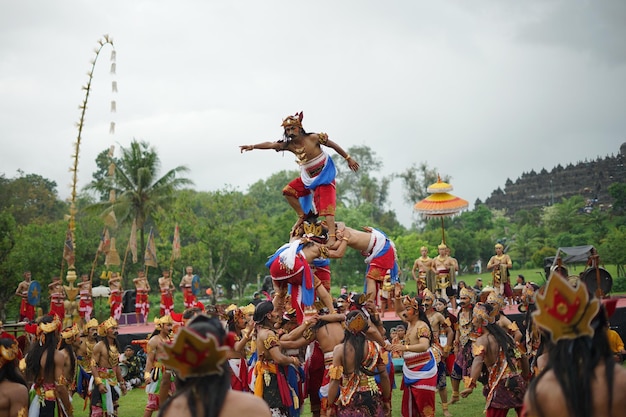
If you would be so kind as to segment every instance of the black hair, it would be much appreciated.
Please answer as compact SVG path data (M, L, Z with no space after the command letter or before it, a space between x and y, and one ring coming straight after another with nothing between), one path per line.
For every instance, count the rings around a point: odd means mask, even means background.
M367 346L365 333L364 333L367 327L362 332L354 333L346 328L344 335L343 345L344 355L344 360L346 357L346 349L349 344L354 350L354 364L355 368L354 373L357 374L363 373L369 376L375 375L376 374L363 367L363 360L365 352L365 347ZM364 313L359 310L352 310L346 316L346 322L355 316L360 314L366 318Z
M584 417L593 416L592 385L594 381L594 371L601 362L605 365L605 375L607 387L609 415L611 413L613 398L614 374L616 365L607 338L608 320L604 306L602 306L590 325L595 329L593 337L584 336L573 339L563 339L558 341L550 347L548 364L544 369L531 383L528 389L529 398L532 405L537 411L539 417L545 416L537 401L537 384L548 371L552 370L561 388L566 405L568 414L575 417Z
M158 414L159 417L163 416L175 398L183 396L186 397L190 415L202 417L218 417L226 400L227 394L230 389L230 367L226 361L220 365L222 373L195 377L189 377L186 379L177 378L176 384L177 388L176 393L165 402ZM215 337L219 345L223 347L226 337L226 333L219 319L215 317L209 317L205 315L199 315L187 324L187 328L204 337L211 335Z
M485 327L494 338L504 353L505 354L505 358L510 369L517 370L517 366L513 359L515 356L516 345L514 339L495 321L494 323L486 324ZM494 308L491 304L483 304L487 312L490 316Z
M17 360L13 360L4 364L4 366L0 367L0 382L5 381L9 381L21 384L28 388L28 384L16 366ZM0 338L0 346L7 348L11 348L13 345L18 343L15 340L10 338Z
M253 321L256 323L261 323L265 321L267 314L274 310L274 304L270 301L263 301L256 306L253 316Z
M43 378L45 382L53 382L55 379L55 363L54 358L58 342L56 331L53 331L45 334L45 340L41 343L38 342L32 343L26 358L27 371L26 372L27 379L31 381L36 381L39 377L42 370L41 359L44 353L46 353L46 360L43 369ZM48 324L53 322L53 316L46 315L41 319L40 323Z

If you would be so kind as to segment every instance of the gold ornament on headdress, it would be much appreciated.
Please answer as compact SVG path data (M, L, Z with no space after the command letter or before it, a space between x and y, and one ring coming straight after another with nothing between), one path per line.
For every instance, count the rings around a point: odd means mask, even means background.
M233 311L239 308L234 304L230 304L224 311L224 313L230 313L228 312Z
M427 288L425 288L422 292L422 297L424 300L428 299L432 301L434 301L435 297L433 293Z
M155 325L156 330L161 330L164 323L165 324L173 324L173 320L171 316L169 315L165 315L165 316L158 318L160 317L155 317L154 321Z
M65 329L61 332L61 337L66 340L78 335L80 332L79 328L78 328L77 324L74 324L74 325Z
M486 298L486 303L494 305L501 309L504 307L505 303L504 298L502 295L496 294L497 293L493 291L488 294L487 300Z
M86 323L85 328L88 329L93 328L97 328L99 325L98 321L96 318L92 318Z
M98 328L98 334L103 337L106 336L107 331L111 328L113 327L117 327L118 326L118 322L112 317L108 317L110 318L100 324Z
M583 336L593 336L594 332L591 322L599 310L601 302L597 299L589 299L589 295L585 286L581 285L575 288L570 285L567 280L563 278L557 273L553 272L543 293L537 294L536 300L537 310L532 314L537 325L551 333L551 339L555 342L565 339L573 339Z
M178 333L172 345L165 344L163 348L168 357L162 360L163 364L175 370L177 376L184 380L189 377L195 377L211 375L221 375L224 371L222 365L227 359L227 354L230 349L226 346L220 346L215 336L210 334L205 338L187 328L183 327Z
M248 315L252 315L254 314L255 306L252 304L248 304L247 306L243 307L240 308L240 309L244 314Z
M496 310L494 309L491 310L491 313L488 312L487 308L484 303L479 302L475 306L473 310L473 316L478 318L483 321L483 325L495 323L495 316Z
M442 243L438 245L438 249L447 249L447 245L446 244L442 242Z
M295 126L300 127L301 129L302 125L301 122L303 118L303 112L299 112L292 116L289 116L284 119L281 125L282 127Z
M366 330L368 326L368 321L364 313L359 311L348 319L346 321L346 327L351 333L356 334L362 332Z
M410 307L416 310L420 309L419 308L419 303L417 299L418 298L413 298L407 295L403 298L402 302L405 307Z
M475 295L474 291L465 287L460 290L459 295L461 297L467 297L469 298L471 303L475 303Z
M61 323L59 317L55 314L53 321L49 323L40 323L38 327L37 332L39 334L43 333L46 334L52 333L58 329Z
M318 223L310 223L305 221L303 224L304 234L308 236L321 236L323 231L322 225Z
M19 349L17 342L14 341L10 347L5 347L4 345L0 346L0 368L2 368L5 364L10 362L16 359L18 355Z
M497 249L504 249L503 245L499 243L497 244L495 244L494 248Z

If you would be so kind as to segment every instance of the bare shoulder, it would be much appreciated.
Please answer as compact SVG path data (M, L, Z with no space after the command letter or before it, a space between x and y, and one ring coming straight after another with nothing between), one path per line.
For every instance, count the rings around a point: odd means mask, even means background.
M162 417L192 417L188 406L187 397L183 395L179 395L172 399L171 403L167 408L162 414Z
M6 397L11 399L11 403L20 405L27 406L29 402L29 397L28 388L22 384L6 380L0 383L0 387L2 388L2 392L8 396Z
M220 413L220 417L237 417L253 415L256 417L269 417L271 414L270 410L266 402L262 398L254 396L253 394L231 390L228 391L226 399Z
M340 361L343 357L344 344L342 342L334 347L333 353L333 357L339 359Z

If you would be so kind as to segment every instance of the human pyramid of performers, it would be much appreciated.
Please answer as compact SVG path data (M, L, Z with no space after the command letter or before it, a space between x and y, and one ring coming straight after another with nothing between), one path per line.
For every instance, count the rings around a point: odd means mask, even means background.
M50 284L51 312L34 322L34 310L28 303L29 272L15 293L22 298L21 318L29 322L20 341L3 332L0 349L0 373L7 382L3 389L13 403L7 416L73 416L72 396L77 392L89 404L91 417L129 415L118 408L120 396L135 387L146 387L145 417L157 412L161 416L300 416L307 401L313 416L433 416L439 406L445 416L463 415L462 407L448 407L468 397L481 381L487 416L505 416L511 407L519 413L554 415L571 412L571 396L584 399L580 407L589 406L591 393L557 380L554 376L559 369L571 369L565 378L577 379L573 364L582 363L588 375L598 366L598 357L608 359L601 365L622 376L623 368L614 368L607 351L607 316L605 307L581 285L573 286L556 271L539 294L537 285L525 283L520 300L527 311L522 330L501 311L513 295L510 283L511 260L500 244L486 267L492 272L492 285L479 291L456 283L458 265L444 242L438 245L438 256L429 259L426 246L413 264L414 297L402 293L410 290L400 280L394 243L376 227L353 228L336 218L335 163L325 149L332 149L356 172L360 164L324 133L306 133L302 126L302 112L283 119L284 139L239 147L241 152L259 149L293 152L302 172L281 191L298 217L291 231L285 231L286 241L266 262L273 288L272 295L247 306L231 305L222 312L198 302L192 290L194 271L189 266L179 285L184 291L185 310L181 315L174 314L172 293L175 287L167 269L159 280L161 296L160 315L154 320L155 330L141 345L147 360L142 370L133 345L122 350L118 344L118 323L122 309L120 278L114 274L109 278L111 317L100 323L93 317L90 280L85 274L79 283L81 325L64 326L63 289L59 279ZM341 259L349 248L361 252L367 265L362 292L346 292L335 298L331 294L330 259ZM150 286L144 274L135 279L137 323L148 317ZM383 322L382 300L391 300L400 324L389 333ZM395 388L401 389L401 410L391 410ZM402 385L396 388L394 363L402 367ZM448 399L447 376L453 388ZM563 409L553 411L559 398ZM589 346L586 352L572 346Z

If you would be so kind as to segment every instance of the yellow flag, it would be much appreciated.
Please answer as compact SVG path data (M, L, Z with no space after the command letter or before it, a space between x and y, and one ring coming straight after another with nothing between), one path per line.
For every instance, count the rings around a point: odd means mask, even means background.
M137 244L136 219L134 219L131 228L131 232L129 241L129 245L132 256L132 260L134 264L138 262L138 257Z
M145 266L156 267L158 266L157 262L156 251L156 246L155 246L153 230L151 228L144 256L144 262Z

